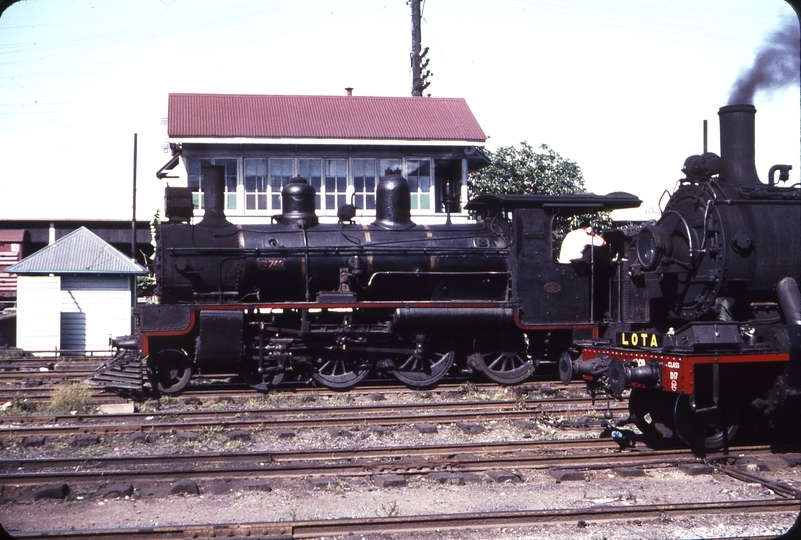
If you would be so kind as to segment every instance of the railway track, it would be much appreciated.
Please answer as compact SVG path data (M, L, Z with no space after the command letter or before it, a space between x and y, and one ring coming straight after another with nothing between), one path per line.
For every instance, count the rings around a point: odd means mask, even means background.
M131 457L64 457L0 460L0 469L5 471L0 477L2 481L36 480L51 477L91 478L93 471L103 475L146 474L161 474L166 471L183 471L188 473L219 472L226 469L248 472L263 472L267 466L290 466L286 471L301 470L313 463L323 464L334 463L340 468L344 462L356 477L369 473L360 470L370 461L383 460L379 465L383 472L386 464L394 470L421 471L429 469L434 460L456 464L477 470L485 470L501 466L527 468L542 468L556 465L592 468L610 468L618 465L609 463L609 456L617 447L608 439L575 439L570 440L536 440L520 442L490 442L441 445L398 446L343 449L249 452L195 455L191 454L154 455ZM697 461L689 451L682 449L666 449L642 454L638 452L616 455L630 463L650 465ZM766 452L768 447L740 447L737 452ZM412 458L426 461L428 468L420 461L411 462Z
M263 482L312 482L315 478L334 483L346 479L368 481L387 475L408 478L429 478L438 474L476 475L502 470L530 476L538 471L577 471L606 477L605 470L664 470L684 464L698 464L698 459L685 449L636 452L615 452L610 440L581 439L577 440L543 440L509 443L478 443L370 448L229 453L225 454L25 459L1 461L0 485L6 499L17 497L22 501L38 489L52 487L54 483L63 483L71 494L83 494L77 499L92 499L102 485L131 483L139 491L157 491L159 485L170 485L188 479L198 483L201 493L210 491L214 482L256 479ZM719 470L743 482L761 482L780 496L768 499L666 504L603 504L587 507L421 515L396 515L357 519L301 520L239 524L179 525L110 529L14 531L15 538L165 538L251 537L281 539L321 538L339 535L423 533L448 530L468 530L492 527L531 527L543 524L659 519L669 516L692 515L750 514L764 516L766 512L792 514L798 511L800 492L779 482L770 481L728 466L729 454L708 457ZM770 448L761 446L731 448L732 455L753 457L770 454Z
M292 429L355 425L395 425L428 423L433 424L541 418L545 416L583 416L595 414L599 423L602 415L607 412L607 407L584 398L558 398L549 400L518 400L411 403L391 403L380 405L357 405L318 407L287 407L223 410L189 410L119 414L46 415L0 416L0 432L16 437L46 436L50 437L89 434L121 434L141 432L166 433L178 431L199 431L222 426L226 429ZM619 413L627 411L624 406L617 404L611 411Z
M170 526L103 529L28 531L13 531L17 539L33 539L51 538L70 539L87 538L99 540L126 538L151 540L157 538L261 538L267 540L291 540L371 534L430 533L455 530L521 527L530 527L545 524L659 518L666 515L715 515L735 513L748 514L781 513L795 513L798 509L798 501L778 499L629 506L604 506L600 507L515 511L380 517L376 518L280 522L266 522L239 524L177 525ZM754 539L770 537L750 537Z
M371 426L401 426L471 422L492 426L521 419L542 421L551 427L588 425L597 430L607 409L605 401L562 397L585 391L540 380L506 389L508 399L496 399L504 389L494 384L449 382L423 393L393 384L369 384L344 393L306 386L285 387L274 394L262 395L240 385L201 381L179 396L160 400L161 410L124 414L57 415L44 413L16 416L0 416L0 433L7 441L28 437L61 437L88 434L107 435L137 433L156 434L162 442L150 448L166 455L123 457L94 457L91 451L79 457L0 459L0 489L7 501L18 496L21 501L56 484L69 486L70 505L92 500L107 483L130 484L139 490L169 494L169 486L183 481L196 482L202 494L221 481L245 482L257 479L284 492L287 484L302 490L313 489L312 480L335 486L347 482L357 486L372 485L376 478L399 475L416 486L436 485L436 475L479 476L486 482L491 472L509 472L528 483L532 476L553 484L550 471L568 471L599 480L613 476L618 469L650 471L657 476L698 461L691 453L679 449L622 451L612 439L535 440L346 448L359 444L336 443L334 449L231 452L209 453L198 448L169 454L179 432L227 434L238 430L251 432L346 427L361 436L371 432ZM665 515L719 515L724 512L795 514L798 510L797 491L780 483L762 483L781 497L767 500L708 502L655 505L631 505L483 512L384 516L361 519L290 520L241 524L174 524L169 526L32 531L13 531L16 538L111 538L218 537L315 538L354 534L393 534L502 527L535 527L541 524L658 519ZM738 481L752 485L761 479L737 469L726 470L724 455L716 467ZM738 447L731 454L756 455L769 452L766 447ZM611 411L619 418L626 408L614 402ZM44 402L52 389L37 386ZM98 400L126 401L101 393ZM258 407L242 408L257 401Z

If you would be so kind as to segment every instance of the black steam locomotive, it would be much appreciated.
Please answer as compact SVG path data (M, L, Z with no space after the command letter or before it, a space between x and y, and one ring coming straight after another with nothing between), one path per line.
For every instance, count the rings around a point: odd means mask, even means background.
M603 339L578 342L577 352L565 353L559 363L561 380L566 383L576 376L585 379L591 391L619 398L629 390L630 419L652 443L676 438L693 447L709 450L725 446L741 426L768 414L773 418L797 414L801 392L801 295L797 284L801 276L801 185L778 185L774 175L786 182L790 165L776 165L770 171L768 184L760 182L755 169L755 108L751 105L731 105L720 108L721 156L710 153L687 158L683 171L686 175L656 222L645 225L631 235L620 279L620 321L609 324Z
M142 358L152 387L163 394L183 391L193 374L208 375L235 374L256 389L265 390L290 377L338 389L351 388L370 373L393 376L414 389L434 386L451 368L479 372L501 384L516 384L530 377L541 359L555 362L577 340L599 337L599 321L609 309L611 265L602 266L592 261L561 264L555 260L552 229L554 217L639 206L639 199L623 192L609 195L577 194L558 196L482 195L467 203L476 220L465 224L417 225L411 221L409 184L398 174L388 174L378 182L376 218L370 225L353 223L354 208L342 206L338 224L321 224L315 214L315 190L301 178L293 179L282 191L282 213L265 225L232 225L223 214L223 170L216 166L203 167L205 211L201 222L192 225L193 206L189 188L166 188L165 221L159 227L154 265L160 303L134 308L135 335L115 340L121 352L94 377L112 389L142 389ZM621 256L623 241L606 246L607 259Z

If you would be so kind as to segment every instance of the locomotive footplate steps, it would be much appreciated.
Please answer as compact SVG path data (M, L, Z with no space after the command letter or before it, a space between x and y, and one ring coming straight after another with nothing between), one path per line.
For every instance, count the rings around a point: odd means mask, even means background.
M91 384L101 385L107 389L136 392L143 392L143 366L141 357L136 349L120 349L112 359L98 367L89 382Z

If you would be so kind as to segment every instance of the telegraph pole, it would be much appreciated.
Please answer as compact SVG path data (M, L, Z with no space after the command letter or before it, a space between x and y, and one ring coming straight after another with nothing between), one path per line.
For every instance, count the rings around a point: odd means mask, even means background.
M431 84L425 79L432 75L426 68L430 60L425 57L428 51L428 47L421 51L421 0L410 0L412 15L412 51L410 56L412 71L412 96L423 96L423 91Z

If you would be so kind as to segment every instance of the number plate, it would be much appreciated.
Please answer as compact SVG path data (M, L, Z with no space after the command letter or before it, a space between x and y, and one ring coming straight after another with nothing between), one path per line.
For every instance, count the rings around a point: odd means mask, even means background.
M663 343L663 337L662 335L650 332L620 332L616 334L616 342L618 346L627 347L635 347L660 348Z
M284 270L286 267L286 259L282 258L257 258L257 265L260 270Z

